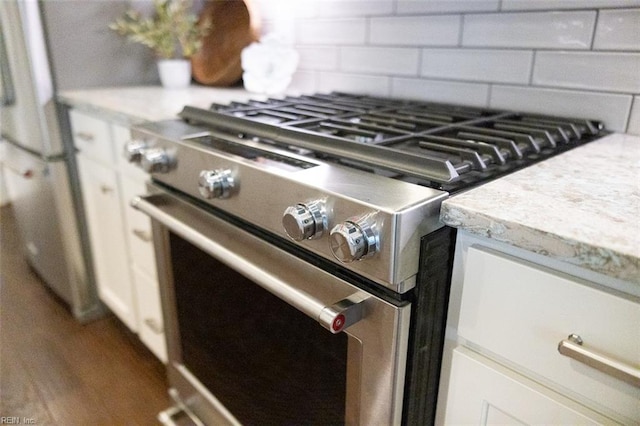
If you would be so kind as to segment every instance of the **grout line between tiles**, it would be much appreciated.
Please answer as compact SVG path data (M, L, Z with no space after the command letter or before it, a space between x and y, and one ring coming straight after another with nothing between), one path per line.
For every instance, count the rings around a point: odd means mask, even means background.
M598 23L600 16L600 10L596 10L596 16L594 22L594 24L591 36L591 41L589 50L593 52L594 48L596 36L597 31Z
M530 70L529 77L529 86L533 86L534 71L535 69L538 52L538 50L533 50Z

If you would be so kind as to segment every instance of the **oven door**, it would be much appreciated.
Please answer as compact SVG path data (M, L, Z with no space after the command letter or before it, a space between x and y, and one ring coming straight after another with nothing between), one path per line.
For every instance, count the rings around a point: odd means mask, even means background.
M232 219L197 206L190 201L153 186L154 195L134 200L133 205L152 218L163 309L169 354L168 374L173 397L205 424L281 425L286 424L399 424L401 417L410 309L409 303L390 303L374 296L268 241L270 235L247 231Z

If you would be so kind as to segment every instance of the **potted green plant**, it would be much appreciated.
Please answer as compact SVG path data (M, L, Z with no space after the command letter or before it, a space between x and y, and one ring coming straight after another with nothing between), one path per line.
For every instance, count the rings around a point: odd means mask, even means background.
M125 15L110 24L109 28L128 38L131 41L140 43L152 49L157 57L159 74L163 86L167 88L179 88L188 86L191 80L191 65L189 58L199 50L202 44L201 39L209 30L210 26L209 22L198 22L197 16L190 12L191 6L191 0L153 0L155 14L151 17L144 17L140 12L133 10L126 11Z

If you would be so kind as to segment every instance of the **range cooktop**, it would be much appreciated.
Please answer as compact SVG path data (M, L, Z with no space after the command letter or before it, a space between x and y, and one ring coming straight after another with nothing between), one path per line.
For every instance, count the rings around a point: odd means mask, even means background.
M500 176L601 137L606 133L603 124L596 120L550 116L417 101L391 99L341 93L331 93L224 105L212 104L209 110L186 106L180 115L186 122L208 125L246 137L255 138L303 154L446 191L451 193Z

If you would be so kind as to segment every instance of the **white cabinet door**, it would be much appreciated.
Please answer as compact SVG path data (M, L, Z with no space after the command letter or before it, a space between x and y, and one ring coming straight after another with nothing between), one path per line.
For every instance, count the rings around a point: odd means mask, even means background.
M82 156L102 163L106 165L111 165L114 161L114 157L109 123L93 116L76 110L71 110L69 114L74 143L75 146Z
M616 424L611 419L604 417L593 411L476 353L464 347L457 347L453 352L449 391L446 397L446 408L444 418L444 425L528 425L537 424L560 425L583 425Z
M468 250L458 329L459 336L481 348L552 382L560 389L566 389L589 400L589 406L605 413L609 410L628 419L640 419L640 388L558 353L558 344L570 334L579 334L584 341L584 349L596 353L606 354L623 364L631 366L640 365L640 304L580 281L576 278L497 252L473 246Z
M100 298L128 327L135 331L137 327L134 293L130 272L125 234L125 228L121 208L121 199L117 176L113 170L82 156L78 156L78 161L83 200L89 229L95 274Z
M135 209L130 205L131 201L137 196L143 195L147 193L145 181L130 178L121 174L122 190L122 205L125 213L125 217L127 236L129 244L129 250L132 264L138 267L155 280L157 275L156 271L154 247L153 246L151 222L149 217Z
M167 363L167 353L163 318L162 314L159 290L156 282L141 271L134 267L133 272L135 283L137 303L137 310L139 318L139 339L162 361Z

